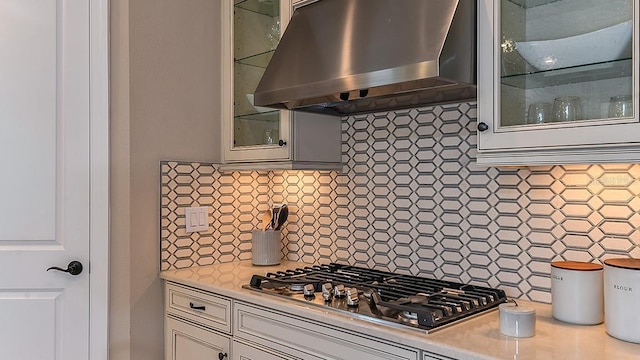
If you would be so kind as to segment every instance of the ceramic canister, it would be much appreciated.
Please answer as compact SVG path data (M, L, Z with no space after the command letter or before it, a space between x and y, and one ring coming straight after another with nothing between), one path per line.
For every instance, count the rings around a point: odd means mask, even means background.
M605 324L607 333L616 338L627 341L640 344L640 259L619 258L605 260L604 280L605 292Z
M551 262L551 278L552 312L554 318L565 322L582 325L590 325L599 324L604 321L603 271L603 266L599 264L569 261Z

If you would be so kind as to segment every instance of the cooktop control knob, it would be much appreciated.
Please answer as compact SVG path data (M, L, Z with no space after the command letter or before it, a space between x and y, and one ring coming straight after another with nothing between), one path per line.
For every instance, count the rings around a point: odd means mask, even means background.
M333 288L332 284L330 283L324 283L322 286L322 295L325 302L329 302L332 300L333 294L332 292Z
M306 284L303 289L303 293L305 297L314 297L314 286L311 284Z
M353 307L358 306L359 304L358 290L355 288L349 288L345 290L347 294L346 302L347 300L347 305Z
M343 284L339 284L334 287L334 296L337 298L342 298L346 296L346 292L345 288Z

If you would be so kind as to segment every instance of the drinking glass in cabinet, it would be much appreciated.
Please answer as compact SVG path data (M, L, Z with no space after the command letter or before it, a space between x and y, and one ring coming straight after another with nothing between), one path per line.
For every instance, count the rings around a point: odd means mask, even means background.
M628 95L624 95L622 96L614 96L610 99L608 116L611 118L633 117L633 108L632 97Z
M551 122L552 105L549 103L534 103L529 106L529 108L527 124L542 124L546 122Z
M559 122L581 120L582 118L581 101L579 97L575 96L563 96L555 99L553 107L554 121Z

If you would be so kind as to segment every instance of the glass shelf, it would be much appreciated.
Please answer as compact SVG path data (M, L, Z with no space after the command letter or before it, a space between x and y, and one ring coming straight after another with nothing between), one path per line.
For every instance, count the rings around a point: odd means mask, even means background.
M521 7L526 9L528 8L532 8L544 5L555 2L561 1L563 0L508 0L508 1Z
M263 52L243 57L238 59L234 59L235 63L246 65L254 66L262 68L266 68L272 57L275 51L276 50L270 50Z
M273 111L263 112L258 112L242 114L235 115L233 119L241 119L255 121L278 122L280 121L279 116L279 110L274 109Z
M501 84L523 89L528 89L570 84L626 77L632 76L632 58L625 58L611 61L570 67L550 70L529 72L528 73L507 75L501 77Z
M234 2L234 7L240 8L258 13L272 17L279 16L279 7L278 0L240 0Z

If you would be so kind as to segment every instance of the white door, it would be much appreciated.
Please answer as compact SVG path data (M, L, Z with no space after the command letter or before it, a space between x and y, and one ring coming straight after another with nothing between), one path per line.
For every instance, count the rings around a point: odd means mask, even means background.
M0 181L0 358L27 360L80 360L89 358L89 169L90 61L89 0L0 0L0 150L2 154ZM65 268L73 259L84 264L84 271L76 276L57 271L46 271L51 265Z

